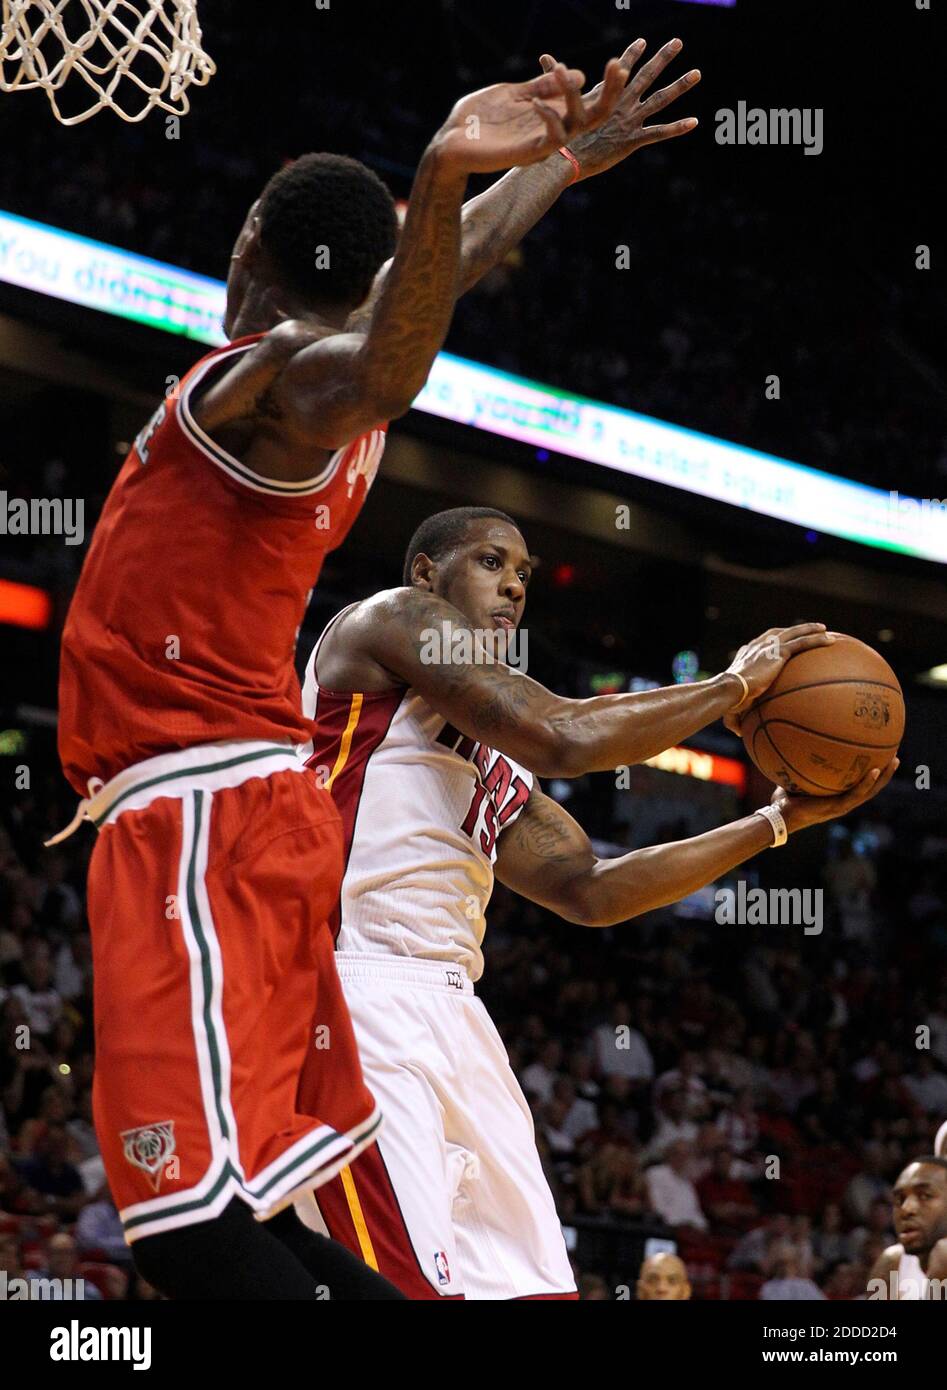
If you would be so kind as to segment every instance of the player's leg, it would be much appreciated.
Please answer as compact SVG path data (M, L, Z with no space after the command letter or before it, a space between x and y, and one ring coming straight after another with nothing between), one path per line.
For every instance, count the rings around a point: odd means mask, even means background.
M295 772L220 790L194 789L106 818L90 867L89 902L96 976L96 1125L106 1168L127 1234L159 1287L173 1296L243 1297L247 1287L271 1289L273 1297L316 1297L315 1284L331 1284L349 1257L326 1241L316 1268L252 1218L277 1210L294 1192L323 1180L370 1139L378 1120L355 1059L342 1046L329 1063L343 1068L352 1131L338 1130L296 1106L299 1076L308 1044L316 987L314 946L322 924L310 909L311 884L321 882L326 825L337 841L337 816L325 797L314 811ZM329 896L338 874L330 863L326 874ZM234 1268L249 1261L253 1274Z
M304 1265L256 1222L248 1206L238 1198L221 1117L205 1105L205 1084L211 1068L206 1029L201 1026L203 990L195 997L194 969L178 904L185 815L180 800L164 799L155 806L129 812L101 830L89 871L89 909L94 953L97 1056L94 1089L96 1127L111 1188L123 1218L138 1270L167 1296L175 1298L316 1298L313 1281Z
M246 1202L234 1197L221 1214L214 1219L137 1240L134 1245L134 1260L138 1272L168 1298L181 1300L318 1300L323 1270L315 1277L303 1261L256 1219Z
M385 964L365 964L363 978L350 978L361 967L344 954L338 957L367 1082L385 1117L378 1141L314 1194L315 1202L300 1202L297 1207L306 1226L329 1233L394 1283L409 1299L463 1298L451 1217L456 1174L444 1133L444 1107L439 1070L443 1064L429 1022L432 990L413 990L387 973Z
M289 1207L266 1222L263 1229L278 1239L310 1273L317 1284L320 1297L327 1296L334 1301L370 1300L377 1301L404 1300L406 1295L342 1244L304 1224L294 1207ZM315 1200L311 1193L308 1200Z
M455 1134L474 1157L459 1190L454 1210L456 1240L468 1299L575 1300L578 1296L556 1208L536 1150L532 1115L509 1063L504 1045L480 1000L466 1000L464 1010L469 1055L477 1057L476 1067L467 1067L454 1109Z

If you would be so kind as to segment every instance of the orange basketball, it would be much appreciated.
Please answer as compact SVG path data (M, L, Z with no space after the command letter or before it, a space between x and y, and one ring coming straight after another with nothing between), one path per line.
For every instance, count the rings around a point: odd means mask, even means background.
M853 637L839 635L832 645L805 651L788 660L776 680L742 721L741 731L747 754L767 779L793 792L819 796L834 795L852 788L870 769L884 767L896 752L903 736L905 717L903 693L896 674L878 652Z

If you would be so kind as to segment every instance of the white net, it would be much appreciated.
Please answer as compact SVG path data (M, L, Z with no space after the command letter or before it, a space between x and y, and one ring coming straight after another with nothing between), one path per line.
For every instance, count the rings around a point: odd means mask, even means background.
M178 116L189 110L188 88L205 85L216 70L213 62L203 50L195 0L2 0L2 27L0 31L0 90L7 92L40 88L46 91L58 121L72 126L107 108L128 122L139 122L155 107ZM67 90L69 95L65 113L59 104Z

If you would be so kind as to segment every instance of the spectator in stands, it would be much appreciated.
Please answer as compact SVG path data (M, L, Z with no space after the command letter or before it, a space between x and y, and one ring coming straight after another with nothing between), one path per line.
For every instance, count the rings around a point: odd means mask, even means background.
M102 1301L102 1295L95 1284L80 1274L78 1251L74 1238L64 1232L51 1236L46 1247L46 1268L31 1275L31 1281L56 1281L46 1296L54 1300Z
M682 1114L690 1119L699 1120L706 1114L709 1105L707 1087L701 1075L702 1059L700 1053L689 1049L682 1054L678 1065L659 1076L654 1087L654 1098L657 1105L668 1092L679 1091L682 1097Z
M759 1215L758 1205L749 1186L744 1179L733 1176L734 1154L724 1145L720 1145L714 1152L712 1170L697 1182L697 1194L701 1209L706 1215L715 1234L735 1234L749 1229Z
M522 1084L525 1092L546 1103L552 1100L555 1083L562 1066L563 1056L563 1049L560 1041L553 1038L545 1042L536 1061L527 1066L522 1074Z
M46 1210L66 1220L74 1220L87 1199L80 1175L76 1168L67 1161L68 1139L64 1124L50 1124L37 1142L34 1156L15 1160L15 1166L24 1182L43 1199Z
M707 1231L708 1225L706 1217L701 1209L696 1189L688 1174L693 1151L690 1144L682 1140L674 1140L666 1149L663 1162L648 1169L645 1175L649 1204L667 1225L675 1229Z
M896 1242L896 1236L893 1228L891 1196L887 1195L872 1202L866 1223L851 1230L850 1237L851 1247L855 1258L862 1259L866 1242L881 1241L883 1248Z
M657 1120L654 1132L648 1146L649 1157L657 1157L665 1153L669 1146L679 1141L694 1142L697 1138L699 1132L697 1123L688 1115L688 1101L686 1091L680 1087L670 1087L665 1089L656 1107Z
M599 1026L595 1031L593 1038L598 1066L602 1076L619 1075L638 1085L650 1082L654 1076L654 1063L649 1046L643 1034L632 1026L630 1006L624 1001L617 1001L612 1008L610 1022Z
M839 1203L827 1203L823 1210L820 1220L813 1233L812 1240L817 1269L821 1272L830 1267L851 1261L854 1255L854 1249L850 1234L843 1230L842 1210Z
M910 1094L915 1103L925 1114L941 1118L947 1117L947 1075L936 1066L930 1051L918 1051L913 1071L903 1075L901 1079L904 1087Z
M580 1207L583 1213L592 1216L612 1216L636 1219L646 1217L650 1211L647 1189L637 1156L628 1147L606 1144L593 1152L577 1171L576 1180Z
M770 1277L762 1286L758 1296L761 1301L824 1301L826 1296L814 1281L801 1273L798 1257L792 1251L785 1251L777 1257Z
M855 1224L867 1224L872 1207L878 1199L888 1200L890 1185L886 1178L887 1156L883 1145L875 1141L864 1144L861 1169L850 1181L845 1191L843 1205L847 1214Z
M24 946L22 961L23 983L14 985L11 993L22 1005L31 1034L43 1041L51 1035L61 1014L63 1005L62 998L52 984L52 967L49 943L39 935L29 937Z
M553 1098L563 1106L562 1132L576 1145L584 1136L598 1127L598 1114L594 1103L577 1095L575 1083L570 1076L560 1076L555 1080Z
M735 1245L726 1262L728 1268L733 1270L762 1272L766 1267L767 1259L773 1244L780 1241L784 1243L790 1241L791 1227L790 1217L784 1213L777 1213L762 1224L751 1229Z
M754 1105L752 1089L746 1088L737 1093L732 1105L725 1108L719 1113L716 1122L717 1127L728 1148L735 1154L742 1156L750 1155L757 1150L760 1131L759 1119Z
M131 1262L131 1250L125 1241L122 1224L107 1185L103 1183L92 1201L83 1207L78 1219L75 1232L76 1241L84 1259L103 1259L119 1264L126 1264Z
M686 1266L679 1256L668 1252L661 1252L645 1258L641 1266L636 1287L637 1299L641 1301L685 1301L690 1299L692 1293Z

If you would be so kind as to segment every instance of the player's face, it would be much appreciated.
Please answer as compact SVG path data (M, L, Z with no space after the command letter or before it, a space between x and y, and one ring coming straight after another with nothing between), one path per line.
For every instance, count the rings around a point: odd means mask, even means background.
M436 591L463 612L475 629L513 630L519 625L525 608L526 590L531 574L530 556L522 536L516 528L498 519L489 518L471 525L464 541L457 548L439 578Z
M893 1193L893 1215L897 1237L907 1253L920 1255L928 1252L937 1241L947 1236L947 1171L938 1166L912 1162L896 1181Z
M690 1298L690 1288L684 1267L678 1259L664 1258L646 1262L638 1282L637 1291L638 1299L642 1301L682 1301Z

